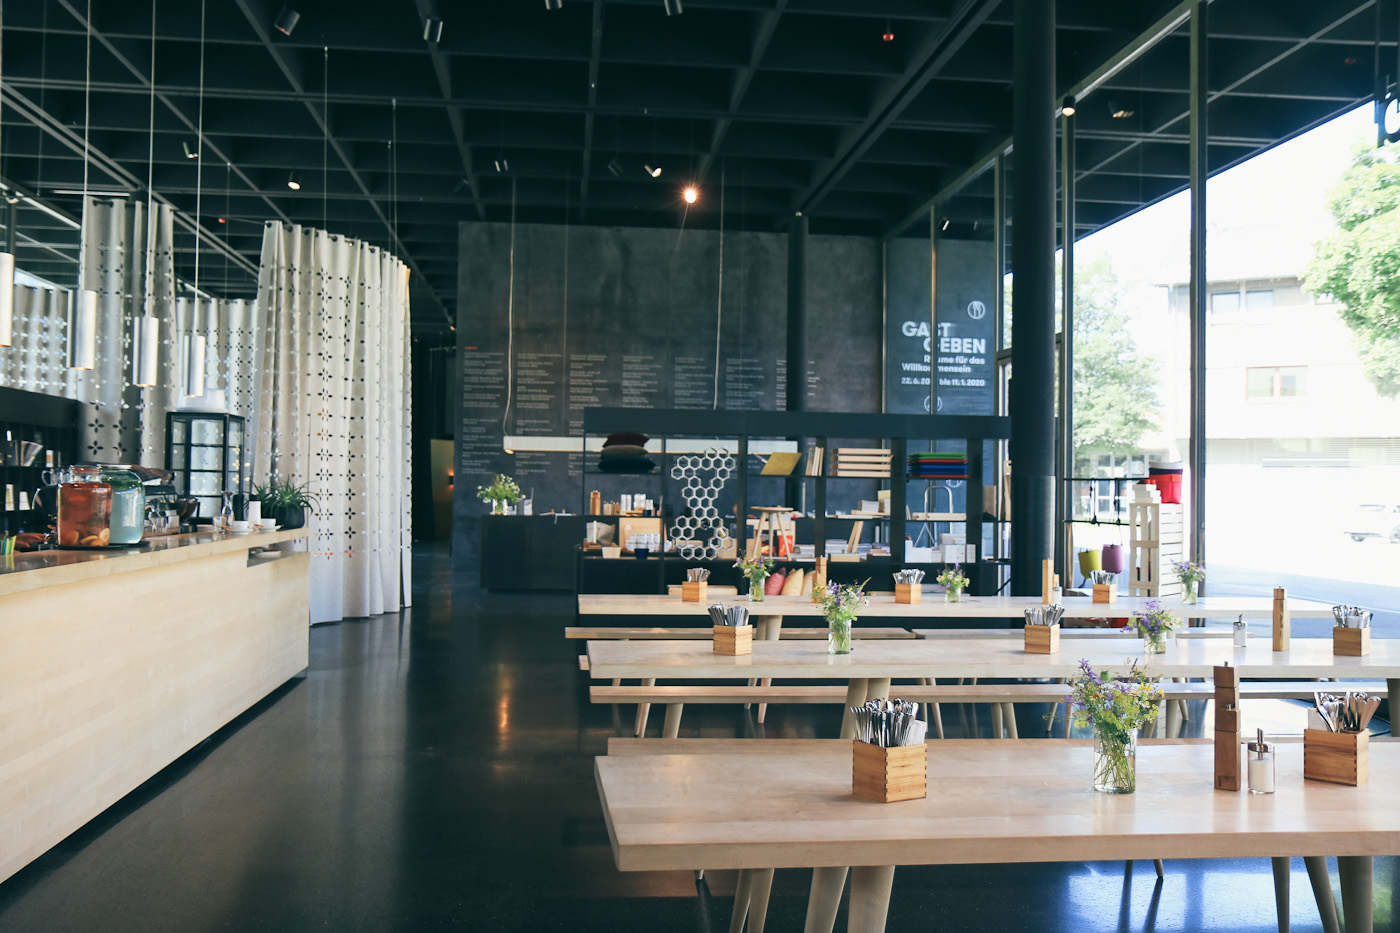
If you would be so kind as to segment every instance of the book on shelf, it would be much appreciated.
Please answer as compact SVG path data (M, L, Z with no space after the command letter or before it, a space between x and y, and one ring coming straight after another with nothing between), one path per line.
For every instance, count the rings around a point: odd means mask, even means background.
M761 475L776 476L786 476L791 474L802 455L800 452L775 452L769 456L762 469Z
M806 475L812 477L822 476L824 453L824 447L815 445L808 448L807 457Z

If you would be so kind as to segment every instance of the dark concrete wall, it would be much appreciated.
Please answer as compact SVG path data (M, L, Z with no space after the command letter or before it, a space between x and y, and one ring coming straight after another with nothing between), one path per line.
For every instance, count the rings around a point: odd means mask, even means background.
M787 242L784 234L725 232L704 231L517 225L512 293L510 225L465 223L460 228L458 347L460 378L454 507L454 564L460 572L476 571L479 516L486 510L474 493L495 471L513 475L527 492L533 487L535 510L580 510L583 495L582 458L561 453L504 453L502 435L577 435L585 407L782 409L784 396ZM882 264L878 239L814 236L809 239L808 336L808 406L811 410L879 411L881 383Z

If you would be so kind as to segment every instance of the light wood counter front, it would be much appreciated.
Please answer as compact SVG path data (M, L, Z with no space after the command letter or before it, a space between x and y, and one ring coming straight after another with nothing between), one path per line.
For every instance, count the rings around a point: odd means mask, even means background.
M307 534L300 530L241 536L187 535L155 540L148 550L91 553L62 551L17 555L0 567L0 881L4 880L307 667L309 627L309 555L304 551L250 563L249 548L296 540Z

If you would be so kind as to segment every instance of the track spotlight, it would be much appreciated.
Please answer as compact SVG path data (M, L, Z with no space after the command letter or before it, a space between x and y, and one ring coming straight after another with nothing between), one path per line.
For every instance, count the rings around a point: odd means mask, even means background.
M435 44L440 42L443 30L444 22L441 17L427 16L424 20L423 40Z
M557 10L562 9L562 0L545 0L545 6L547 10Z
M288 6L284 5L274 22L274 27L285 35L290 37L296 26L299 20L300 16L299 12L293 9Z
M945 217L942 222L940 230L946 232L950 225L950 220Z
M292 190L301 190L302 185L298 175L294 170L289 175L287 182L287 187Z
M504 158L499 158L494 160L495 172L503 174L509 172L509 167L508 160Z
M197 159L199 155L198 151L191 149L187 141L182 141L182 146L186 159Z
M664 0L665 11L667 16L679 15L683 12L681 0Z
M882 40L886 42L891 42L896 38L892 28L892 22L887 18L885 29L882 35Z
M1133 109L1120 106L1112 101L1108 101L1108 109L1111 117L1115 119L1125 119L1134 116L1135 112Z
M683 191L683 198L686 204L695 204L698 198L698 191L695 186L691 185L685 187Z
M1067 117L1073 116L1076 112L1075 99L1071 96L1067 96L1059 110L1060 115Z
M650 164L644 165L644 169L648 175L653 178L659 177L662 173L662 168L658 166L654 167Z
M624 169L620 162L615 158L608 163L607 168L610 173L615 177L620 177L624 174Z

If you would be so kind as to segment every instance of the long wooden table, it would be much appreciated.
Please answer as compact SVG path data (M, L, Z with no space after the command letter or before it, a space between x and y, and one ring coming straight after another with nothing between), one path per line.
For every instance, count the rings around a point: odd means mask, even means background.
M1065 678L1077 675L1080 659L1087 659L1096 670L1126 671L1134 660L1145 661L1150 672L1166 677L1210 677L1214 667L1229 662L1245 678L1338 678L1386 680L1392 701L1400 697L1400 640L1373 640L1368 657L1333 656L1330 639L1293 639L1290 651L1274 652L1268 638L1253 639L1247 648L1236 648L1225 639L1169 639L1165 654L1142 656L1139 644L1117 639L1078 639L1052 655L1028 654L1017 639L991 637L947 640L861 641L849 655L829 656L823 643L810 641L755 641L751 655L733 657L716 654L705 641L588 641L589 672L595 678L696 679L780 678L845 680L848 684L847 707L860 704L871 698L888 696L893 678ZM849 720L843 727L843 737L849 737Z
M815 868L806 930L831 931L848 869L852 865L849 931L883 931L895 866L1130 859L1338 856L1348 933L1371 930L1371 857L1400 854L1400 814L1392 800L1400 775L1400 744L1373 743L1370 781L1355 788L1301 780L1302 746L1280 745L1276 795L1214 791L1211 745L1143 743L1138 755L1138 790L1134 795L1110 796L1091 791L1092 749L1087 742L947 740L935 743L928 757L928 798L891 804L874 803L851 794L851 743L837 740L785 740L780 743L744 743L743 751L595 758L595 774L616 864L619 870L738 869L770 884L774 868Z

